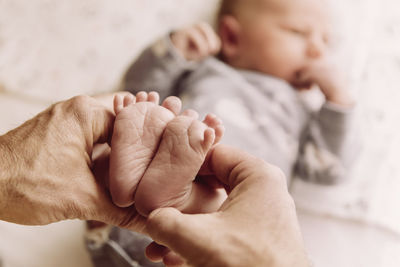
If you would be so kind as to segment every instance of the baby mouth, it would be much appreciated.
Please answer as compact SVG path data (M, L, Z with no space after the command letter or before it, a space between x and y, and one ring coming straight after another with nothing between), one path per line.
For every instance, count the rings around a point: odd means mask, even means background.
M309 79L305 78L303 72L301 71L296 71L294 74L292 79L291 79L290 83L295 89L300 90L308 90L312 88L314 83Z
M304 82L300 83L298 82L294 82L290 84L296 89L299 90L309 90L313 87L313 83L311 82Z

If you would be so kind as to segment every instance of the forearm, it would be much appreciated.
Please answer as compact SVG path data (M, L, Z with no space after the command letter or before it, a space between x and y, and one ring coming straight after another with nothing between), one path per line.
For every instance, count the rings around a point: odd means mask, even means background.
M344 87L342 88L335 88L330 90L325 96L326 96L326 100L332 103L345 107L351 107L355 105L355 101L353 96L349 93L349 91L344 89Z
M331 103L326 103L315 118L311 122L304 139L301 144L301 149L296 168L297 174L306 180L326 184L334 184L348 178L348 174L353 164L360 147L357 117L356 112L354 108L347 109Z
M5 213L8 201L9 201L9 189L15 168L15 167L12 163L14 158L11 152L10 145L7 139L7 136L0 136L0 220L4 220L6 215Z
M350 108L354 106L356 101L350 90L351 89L348 81L345 77L343 73L340 72L336 69L332 69L334 70L327 71L317 83L319 86L327 101L345 108Z
M316 122L312 127L311 131L316 142L326 149L327 149L337 156L341 158L345 159L348 152L354 149L355 144L353 139L356 137L358 128L357 126L357 112L355 107L346 107L333 103L326 103L321 109L318 115Z

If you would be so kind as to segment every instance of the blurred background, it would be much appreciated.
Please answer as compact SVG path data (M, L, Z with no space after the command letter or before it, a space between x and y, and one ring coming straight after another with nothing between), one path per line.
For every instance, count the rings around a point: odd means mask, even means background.
M395 0L337 0L335 4L340 23L340 40L342 44L343 67L348 71L358 99L362 120L362 137L364 145L349 183L338 186L319 186L295 180L290 189L296 201L300 222L309 254L315 266L334 267L400 266L400 20L400 3ZM39 0L0 0L0 135L5 133L33 116L54 102L79 94L94 94L113 91L117 87L125 70L142 49L157 38L171 30L202 20L212 22L220 0L118 0L77 0L61 1ZM4 267L49 266L92 266L84 247L84 223L80 221L67 221L41 227L29 227L0 222L0 256Z

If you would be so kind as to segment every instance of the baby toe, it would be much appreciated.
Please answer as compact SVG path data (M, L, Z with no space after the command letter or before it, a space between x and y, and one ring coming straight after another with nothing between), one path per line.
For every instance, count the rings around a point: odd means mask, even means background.
M215 134L215 138L214 143L218 143L222 137L225 131L225 129L223 125L222 120L217 117L216 115L212 114L208 114L205 118L203 122L209 127L213 129L214 129Z
M114 97L113 103L114 109L114 111L116 115L120 113L119 112L123 109L123 97L121 95L117 94Z
M214 128L215 132L215 137L214 144L218 143L222 138L224 134L225 130L225 128L222 124L220 125L219 125Z
M146 92L142 91L140 93L139 91L136 95L136 102L143 102L147 101L148 97L148 94Z
M218 127L217 126L222 124L222 120L217 117L216 115L212 114L207 114L207 115L203 121L207 126L214 128Z
M207 128L204 132L204 137L203 146L206 152L207 151L208 151L215 142L216 138L216 133L214 129L212 128Z
M149 93L148 96L148 101L153 103L157 105L159 104L159 100L160 98L158 93L154 91L153 91Z
M189 143L192 148L193 149L197 151L199 151L199 150L204 153L209 149L214 141L215 137L215 133L213 129L209 127L205 124L197 120L194 120L188 129L188 137Z
M181 100L177 97L173 96L169 96L171 97L168 97L163 101L162 106L167 109L174 113L176 115L177 115L181 112L182 104Z
M124 95L123 103L123 107L126 107L132 104L134 104L136 100L134 95L130 94L129 94L125 96Z

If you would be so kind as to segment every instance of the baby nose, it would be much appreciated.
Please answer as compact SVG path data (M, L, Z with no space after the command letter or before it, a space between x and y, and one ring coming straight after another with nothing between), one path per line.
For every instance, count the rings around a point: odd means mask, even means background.
M324 43L322 39L317 37L311 37L308 44L307 51L307 55L311 58L319 58L324 55L323 54L325 49L325 47Z

